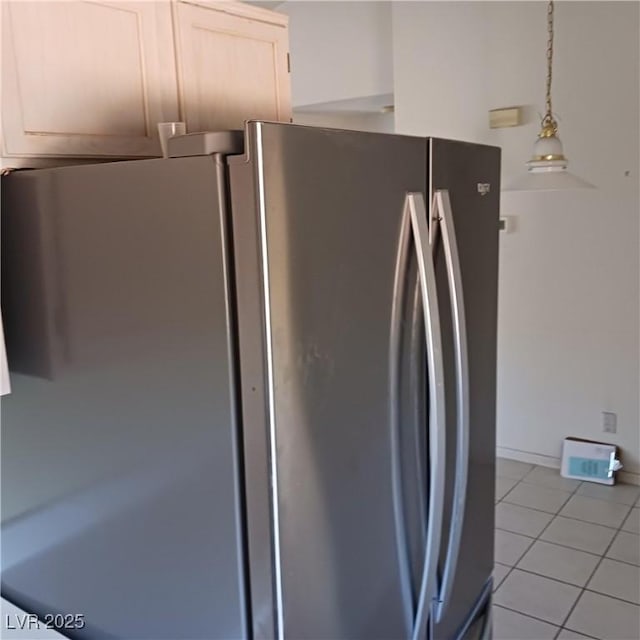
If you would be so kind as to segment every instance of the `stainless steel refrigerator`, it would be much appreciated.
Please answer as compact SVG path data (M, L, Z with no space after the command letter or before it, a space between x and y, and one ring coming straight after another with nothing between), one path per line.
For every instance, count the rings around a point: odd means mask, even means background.
M216 638L363 639L490 637L489 611L493 557L496 328L500 151L495 147L436 139L335 130L251 121L243 134L196 135L171 140L174 157L17 172L2 179L2 305L13 393L2 400L2 596L46 621L55 613L60 632L69 638L171 640Z

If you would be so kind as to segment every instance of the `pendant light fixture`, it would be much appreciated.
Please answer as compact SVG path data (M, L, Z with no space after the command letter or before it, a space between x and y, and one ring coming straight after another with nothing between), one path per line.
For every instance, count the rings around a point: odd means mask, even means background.
M526 163L529 170L506 187L505 191L562 190L566 189L587 188L594 188L594 186L567 171L568 161L564 155L562 144L558 135L558 127L557 122L553 115L551 90L552 76L554 25L554 1L550 0L548 4L547 16L548 39L546 56L547 60L546 95L546 111L541 123L541 130L534 145L532 158Z

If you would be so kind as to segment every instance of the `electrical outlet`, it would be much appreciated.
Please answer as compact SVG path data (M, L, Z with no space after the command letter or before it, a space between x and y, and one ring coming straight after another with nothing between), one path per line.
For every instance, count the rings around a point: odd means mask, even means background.
M602 419L603 431L607 433L616 433L617 427L617 414L612 412L602 411Z

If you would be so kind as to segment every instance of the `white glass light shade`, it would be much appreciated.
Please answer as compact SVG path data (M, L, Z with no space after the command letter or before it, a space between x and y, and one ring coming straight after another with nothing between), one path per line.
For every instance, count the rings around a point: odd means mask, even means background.
M548 160L564 158L563 149L561 141L555 134L551 136L542 136L537 138L533 148L533 159L548 159Z
M595 188L593 185L567 171L568 162L563 153L562 143L556 135L538 137L534 145L532 160L527 162L528 169L527 173L518 177L505 187L504 191L536 191L541 190L548 191L587 188Z
M530 168L527 173L520 176L507 185L504 191L550 191L574 189L589 188L595 188L595 186L585 181L564 169L560 168Z

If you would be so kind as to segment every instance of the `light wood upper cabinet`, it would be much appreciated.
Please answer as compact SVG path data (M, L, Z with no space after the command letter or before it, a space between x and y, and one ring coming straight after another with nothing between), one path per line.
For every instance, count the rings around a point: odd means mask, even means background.
M45 2L2 1L3 156L147 156L160 154L156 130L156 122L178 119L171 11L170 2L89 1L76 0Z
M203 2L197 3L177 2L174 6L174 19L181 115L189 131L241 128L245 119L259 119L289 121L291 117L291 104L288 62L288 45L287 16L232 2Z
M241 128L244 120L254 118L289 121L291 114L287 16L237 2L158 0L53 0L46 1L2 0L2 167L39 166L35 159L160 156L157 122L184 120L189 132L226 128Z

